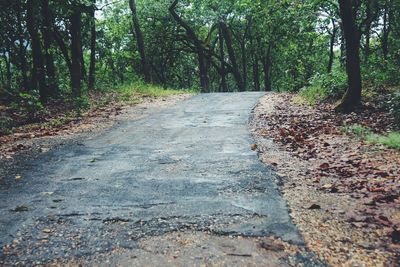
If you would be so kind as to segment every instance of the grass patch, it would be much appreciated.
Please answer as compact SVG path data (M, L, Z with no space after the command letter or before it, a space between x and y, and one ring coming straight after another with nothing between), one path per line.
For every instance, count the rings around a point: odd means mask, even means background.
M304 88L300 91L299 95L305 99L307 103L308 103L313 106L317 104L322 101L326 100L329 96L328 92L320 86L318 85L314 85L306 88Z
M400 132L393 132L386 135L370 134L365 137L366 142L374 144L380 144L386 146L386 147L395 149L400 150Z
M372 132L369 128L358 124L354 124L352 125L347 125L342 127L342 131L347 134L355 136L363 139L367 136L373 133Z
M393 132L389 133L386 135L382 135L373 133L370 129L364 126L356 124L352 125L350 125L342 127L342 131L347 134L358 137L359 138L367 142L368 143L378 145L383 145L389 148L397 149L400 150L400 132Z
M164 97L172 95L184 94L189 93L198 93L198 90L194 89L187 90L183 90L164 88L163 87L151 84L147 84L142 82L134 82L129 84L123 85L117 88L116 92L121 94L122 100L130 99L138 95L142 96L153 97L157 98L160 97Z

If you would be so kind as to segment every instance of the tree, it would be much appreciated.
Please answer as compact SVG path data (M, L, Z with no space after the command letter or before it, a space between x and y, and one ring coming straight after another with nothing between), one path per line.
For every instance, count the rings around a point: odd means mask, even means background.
M129 0L129 4L132 14L133 26L136 38L136 40L138 48L141 58L142 65L142 69L145 79L145 81L149 83L152 82L150 67L149 61L146 54L144 40L137 13L137 9L135 0Z
M241 73L240 73L236 58L235 52L234 52L232 40L230 32L228 28L224 22L220 22L220 27L221 31L226 43L227 48L230 61L231 62L233 75L236 81L239 91L245 91L244 83L242 77Z
M26 5L27 7L27 28L31 38L33 65L31 83L31 90L39 90L40 98L42 102L46 102L48 98L48 93L45 80L46 80L45 75L45 68L44 63L41 43L38 30L36 17L37 11L36 6L33 0L28 0Z
M202 43L199 39L194 31L176 12L176 7L179 1L180 0L174 0L174 1L169 8L169 10L171 14L177 23L183 28L184 28L189 38L193 43L197 52L199 65L200 78L200 82L202 90L202 92L209 92L209 77L208 77L206 61L204 48Z
M49 0L41 0L41 9L43 20L43 41L44 47L43 45L45 56L45 60L47 79L47 84L46 84L48 92L46 93L54 95L58 88L58 81L56 77L56 72L52 50L53 39L52 26L54 23L52 20L52 16L49 5Z
M96 23L95 14L96 4L96 0L93 0L93 2L90 8L89 16L91 25L90 26L90 64L89 71L88 84L88 88L89 90L93 90L95 86L95 80L96 60Z
M80 97L81 95L82 66L82 47L81 24L81 8L77 5L73 5L71 14L70 19L71 48L71 81L72 93L74 97Z
M340 12L340 16L342 20L342 24L345 42L346 44L346 70L348 78L348 88L340 104L337 108L338 111L349 112L353 111L358 106L361 104L361 94L362 88L359 50L360 42L360 33L356 25L356 20L355 16L356 12L353 1L343 0L339 0Z

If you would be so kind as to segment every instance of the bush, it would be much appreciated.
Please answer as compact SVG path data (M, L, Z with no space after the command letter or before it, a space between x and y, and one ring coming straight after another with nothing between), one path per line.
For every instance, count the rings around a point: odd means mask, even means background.
M12 118L11 118L7 116L1 116L0 119L0 135L7 134L11 133L11 127L12 129L13 122Z
M44 110L44 107L40 101L39 91L31 91L29 92L23 92L19 93L20 101L20 103L16 105L19 106L20 110L23 111L24 115L31 120L35 120Z
M307 99L308 102L312 104L316 104L319 102L325 101L329 99L333 100L337 100L341 98L345 92L347 87L347 77L346 73L342 70L335 70L328 74L320 74L318 73L312 77L309 81L310 86L301 88L300 95Z

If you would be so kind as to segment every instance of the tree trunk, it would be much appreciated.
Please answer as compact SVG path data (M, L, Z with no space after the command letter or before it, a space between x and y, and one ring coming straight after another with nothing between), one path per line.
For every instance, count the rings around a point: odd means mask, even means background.
M5 79L4 74L3 68L1 62L0 65L0 74L1 84L4 89L7 87Z
M272 44L270 43L269 42L268 47L266 53L263 60L264 81L264 83L265 91L270 92L268 91L272 91L272 82L271 78L272 65L271 56Z
M46 68L47 78L48 78L47 83L48 93L54 95L57 90L58 92L58 85L56 77L56 73L53 54L51 51L51 47L53 42L52 25L53 24L52 15L49 8L49 0L41 0L42 8L41 10L43 19L44 19L43 34Z
M346 68L348 79L348 88L344 96L340 105L336 109L337 111L346 112L350 112L354 110L357 106L361 104L361 95L362 85L361 81L360 60L359 53L360 39L360 35L357 29L353 10L352 1L344 0L339 0L340 10L340 14L342 21L344 35L346 46Z
M176 0L170 5L169 10L174 19L180 26L186 30L186 33L195 46L198 57L200 77L200 81L201 87L202 92L209 92L209 84L210 86L209 80L206 62L204 50L202 42L198 39L195 33L185 21L176 13L175 9L179 1L180 0Z
M40 99L43 103L47 101L48 94L45 82L46 80L45 75L45 71L43 59L43 55L41 45L41 43L36 22L35 15L36 13L34 0L27 0L27 28L29 33L31 37L31 44L32 50L33 64L31 84L31 88L34 90L39 90Z
M8 52L7 51L8 57L5 52L3 55L3 58L5 62L6 68L6 81L5 86L6 84L6 89L7 91L11 91L11 81L12 77L11 70L10 53Z
M232 44L232 40L230 32L228 28L224 22L220 22L220 27L225 40L228 52L228 54L232 67L232 71L239 90L240 91L245 91L245 90L242 77L240 73L235 54Z
M243 87L245 91L247 87L247 62L246 51L245 38L243 38L241 45L241 53L242 63L243 81Z
M332 72L332 70L334 59L334 48L337 31L339 29L337 29L335 24L333 20L332 23L333 27L330 42L329 59L328 63L327 72L330 73Z
M68 49L61 36L57 29L54 26L53 30L53 34L54 38L58 45L61 51L64 58L66 64L69 70L71 76L72 78L72 63L69 54Z
M372 15L371 4L369 0L367 1L366 2L366 21L365 38L364 57L366 62L367 62L370 54L370 40L371 38L370 31L372 20Z
M96 53L96 28L95 11L95 7L96 1L94 0L92 8L90 13L91 23L91 31L90 52L90 65L89 70L88 85L88 89L90 90L94 90L95 85L95 81Z
M383 30L382 37L382 48L383 56L384 60L387 60L388 56L388 50L389 52L388 44L389 36L391 29L391 24L389 18L389 5L388 1L386 1L384 7L383 23L383 27L382 32Z
M220 51L221 63L220 67L221 73L221 86L222 92L228 92L228 89L226 79L226 70L224 62L225 58L224 47L224 41L223 37L222 30L223 29L219 28L219 43Z
M246 40L248 36L252 26L252 18L248 18L247 21L246 27L241 42L241 50L242 66L243 86L246 91L247 88L247 66L246 47Z
M256 49L254 43L254 36L252 33L251 29L250 28L249 33L250 43L252 60L253 76L253 81L254 91L261 91L260 84L259 62L259 60Z
M259 60L257 55L254 52L253 57L253 74L254 90L257 91L261 91L260 82L259 64Z
M87 76L86 68L84 58L83 52L82 41L81 42L81 49L82 51L80 61L81 59L81 80L84 81L86 80Z
M23 8L21 7L21 3L19 0L17 3L17 15L18 31L19 39L18 37L19 45L19 55L21 67L21 71L23 80L23 91L24 91L28 90L29 86L29 84L27 74L27 65L26 50L24 44L25 40L24 39L24 34L22 22L22 16Z
M140 25L139 20L137 13L136 3L135 0L129 0L129 5L132 13L133 25L135 33L138 49L141 57L142 69L145 79L146 83L151 83L152 81L150 67L148 59L145 50L144 40Z
M81 12L78 7L74 6L71 17L70 34L71 32L71 63L72 67L71 75L72 95L75 97L80 97L81 95L82 66L82 50L81 27Z

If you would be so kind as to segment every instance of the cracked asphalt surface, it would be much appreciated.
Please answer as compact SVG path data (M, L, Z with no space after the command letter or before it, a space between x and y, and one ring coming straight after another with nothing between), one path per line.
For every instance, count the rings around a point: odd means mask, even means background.
M60 147L43 154L37 159L26 162L20 169L21 179L0 186L0 244L4 248L0 255L0 262L4 265L18 264L27 265L45 263L57 258L70 258L88 256L109 251L116 248L137 249L139 239L180 231L206 231L215 235L252 236L275 236L291 243L302 245L303 241L295 227L290 221L286 203L277 189L273 171L260 162L255 151L250 148L253 142L247 124L252 110L263 93L200 94L138 121L125 121L101 134L74 144Z

